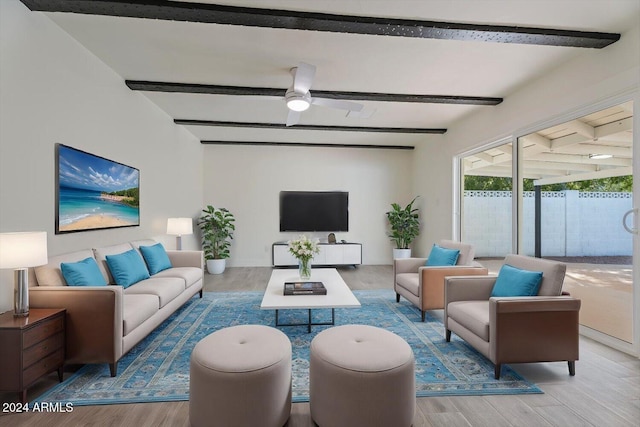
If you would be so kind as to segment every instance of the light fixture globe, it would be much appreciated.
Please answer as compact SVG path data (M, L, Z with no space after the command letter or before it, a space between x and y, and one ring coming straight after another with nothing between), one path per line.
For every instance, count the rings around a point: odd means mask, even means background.
M296 92L292 87L285 93L285 98L287 105L289 109L294 111L301 112L306 110L310 107L311 103L311 98L309 92L303 94Z

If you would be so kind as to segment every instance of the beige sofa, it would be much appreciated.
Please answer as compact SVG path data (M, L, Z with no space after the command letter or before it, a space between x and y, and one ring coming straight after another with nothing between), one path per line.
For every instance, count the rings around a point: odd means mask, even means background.
M199 251L167 251L172 267L126 288L117 285L99 286L67 286L60 268L60 263L75 262L91 257L95 259L107 283L114 283L104 257L125 252L135 248L156 244L154 240L140 240L116 245L79 251L49 258L48 264L30 270L30 290L29 295L31 308L66 308L66 349L65 364L109 363L111 376L116 376L118 360L180 307L198 292L202 298L203 276L203 253Z

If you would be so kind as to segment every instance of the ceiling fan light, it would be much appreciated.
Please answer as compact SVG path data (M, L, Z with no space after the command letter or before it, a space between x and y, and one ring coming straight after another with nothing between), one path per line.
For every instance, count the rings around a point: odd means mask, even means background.
M602 159L607 159L613 157L613 155L609 154L589 154L589 159L599 160Z
M302 98L293 98L287 100L287 107L292 110L294 111L298 111L299 112L307 110L310 106L310 104L306 99Z

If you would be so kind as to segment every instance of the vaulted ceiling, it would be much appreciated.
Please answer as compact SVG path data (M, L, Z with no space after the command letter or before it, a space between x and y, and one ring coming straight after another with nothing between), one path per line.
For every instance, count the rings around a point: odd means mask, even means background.
M413 147L435 134L446 132L456 121L480 109L498 108L502 101L521 86L587 50L606 49L640 16L640 2L625 0L430 0L426 1L404 0L323 0L311 1L283 0L143 1L21 0L30 9L44 13L123 78L123 84L145 96L204 143L291 143ZM315 65L316 73L311 88L311 97L351 100L364 106L359 115L315 104L301 114L299 125L285 127L288 111L283 95L293 82L290 70L301 62Z

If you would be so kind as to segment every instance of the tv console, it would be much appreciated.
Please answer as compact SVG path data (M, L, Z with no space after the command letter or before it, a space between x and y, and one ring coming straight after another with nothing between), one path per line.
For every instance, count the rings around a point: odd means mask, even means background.
M362 244L358 243L337 243L333 244L327 243L319 243L320 252L312 259L312 266L334 266L353 265L354 267L362 264ZM298 261L289 251L287 242L277 242L272 244L272 265L275 267L290 267L298 265Z

